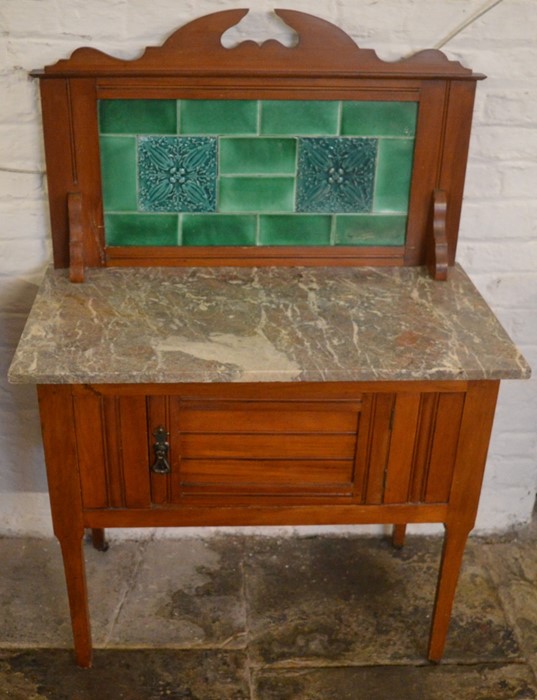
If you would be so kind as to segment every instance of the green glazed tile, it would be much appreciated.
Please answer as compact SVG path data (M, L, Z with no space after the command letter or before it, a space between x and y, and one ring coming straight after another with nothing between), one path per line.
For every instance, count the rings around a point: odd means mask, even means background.
M329 101L263 101L261 105L261 134L331 135L338 134L339 110L339 102Z
M296 138L266 138L254 137L252 138L220 138L220 173L225 174L287 174L294 175L296 168Z
M362 102L342 102L342 114L341 135L367 136L400 136L413 137L415 133L417 110L417 102L377 102L366 101Z
M217 245L222 246L255 245L256 241L257 217L253 215L184 214L182 218L182 244L188 246L210 246Z
M276 177L224 177L220 179L219 211L226 212L286 212L294 210L294 178Z
M170 246L178 244L178 216L173 214L107 214L105 218L105 232L106 244L110 246Z
M376 139L356 138L298 138L297 212L333 213L346 212L363 212L370 211L372 207L377 145Z
M414 141L410 139L380 139L378 156L373 211L378 212L408 212L408 207L413 157Z
M181 100L180 105L179 134L256 134L258 118L258 101L240 100Z
M330 245L330 240L332 216L298 215L260 215L260 244L265 245Z
M136 137L128 137L100 136L101 173L102 177L103 203L105 211L135 211L137 207L136 176Z
M361 215L342 215L336 216L336 234L335 239L336 245L377 246L391 246L404 245L406 229L407 216L393 215L373 215L363 214Z
M177 134L177 100L99 100L99 121L101 133L156 134Z
M138 138L138 151L139 209L143 211L164 212L207 212L216 210L217 140L211 137L162 137L144 136Z

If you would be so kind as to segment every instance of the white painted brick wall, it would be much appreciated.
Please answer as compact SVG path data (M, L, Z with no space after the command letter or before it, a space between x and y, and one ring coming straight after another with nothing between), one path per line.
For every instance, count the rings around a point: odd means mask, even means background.
M374 48L384 60L393 60L424 48L442 46L447 55L489 76L487 81L479 83L458 257L532 365L537 366L537 81L537 3L533 0L317 0L285 0L284 6L318 15L344 28L363 48ZM135 58L146 44L159 45L173 29L202 14L247 5L241 0L91 0L1 0L0 17L0 533L51 534L36 404L33 387L10 387L4 377L50 251L39 102L36 83L28 79L28 71L64 57L81 45L93 46L123 58ZM477 531L502 530L529 522L537 488L537 379L526 382L505 382L502 387L480 510ZM266 18L273 2L258 0L245 28L230 33L263 40L269 34L288 40L288 32Z

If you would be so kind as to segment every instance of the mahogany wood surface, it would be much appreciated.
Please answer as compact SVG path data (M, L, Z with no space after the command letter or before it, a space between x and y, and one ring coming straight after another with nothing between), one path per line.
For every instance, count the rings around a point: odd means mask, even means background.
M42 422L42 432L54 532L60 544L63 558L74 641L76 663L82 667L90 667L92 658L92 647L84 561L82 550L82 540L84 533L83 514L78 466L76 439L70 386L38 386L39 403Z
M170 395L151 395L152 386L114 388L45 385L38 387L55 531L62 546L71 607L77 664L89 665L91 648L81 545L84 527L92 528L97 545L103 545L105 527L226 525L383 523L394 524L393 545L402 547L407 523L440 522L446 524L446 538L431 631L429 659L441 658L466 538L474 523L499 382L470 382L406 382L397 390L393 383L283 384L281 393L274 384L205 385L169 385ZM154 430L161 424L169 435L171 474L152 474Z
M448 267L447 213L447 197L445 191L436 189L433 193L432 206L432 235L429 240L427 246L427 263L430 274L436 280L447 281Z
M455 257L475 87L481 77L438 51L424 51L396 62L383 62L372 50L360 49L344 31L323 20L300 12L278 9L277 14L298 33L298 45L288 49L278 42L244 42L232 49L224 48L220 37L246 14L246 10L228 10L200 18L174 32L162 46L148 48L140 58L128 62L87 47L33 75L40 77L54 260L56 268L71 267L71 279L82 281L85 267L105 266L240 265L430 265L436 279L444 279ZM64 561L77 664L91 665L91 640L82 547L84 528L91 528L94 546L104 549L106 527L139 527L224 525L393 524L393 544L403 546L407 523L443 522L446 532L429 642L429 659L441 659L466 538L474 524L498 388L498 381L453 381L274 383L40 385L38 389L54 531L60 542ZM106 99L236 99L417 101L418 114L405 246L351 247L109 247L105 245L98 130L98 101Z
M422 77L453 76L470 80L480 78L456 61L450 61L439 50L426 50L397 62L383 62L372 49L360 49L344 31L330 22L306 13L285 9L278 9L274 12L299 35L298 45L290 50L274 39L260 45L252 41L246 41L231 49L225 48L220 40L224 32L239 23L248 11L244 8L217 12L197 19L176 30L161 47L148 47L140 58L133 61L126 61L109 56L93 48L78 48L70 58L46 67L41 77L95 75L131 75L152 76L191 74L222 74L227 76L244 73L248 66L252 72L267 75L301 75L311 76L339 73L355 73L357 63L365 75L392 77L412 75Z
M81 218L84 231L84 258L86 266L123 265L424 265L431 236L430 203L433 190L444 189L450 203L445 228L449 263L454 263L476 80L483 78L436 50L423 51L400 61L384 62L371 49L360 49L346 33L332 24L308 14L289 10L277 10L277 14L299 33L299 42L290 49L273 40L260 45L248 40L229 50L221 44L221 35L244 16L247 10L230 10L202 17L175 31L161 47L149 47L141 57L131 61L114 58L92 48L77 49L72 56L33 74L40 78L55 266L69 266L69 229L66 214L66 199L70 192L79 192L83 203ZM419 104L406 242L403 247L254 247L250 248L182 246L167 248L105 246L97 120L98 99L142 99L228 99L413 100Z

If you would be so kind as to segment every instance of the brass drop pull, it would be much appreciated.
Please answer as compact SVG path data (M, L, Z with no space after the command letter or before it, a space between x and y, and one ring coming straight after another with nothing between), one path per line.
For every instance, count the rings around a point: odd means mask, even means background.
M171 470L167 457L169 450L169 445L168 441L169 433L160 425L153 433L155 440L153 447L155 455L155 461L151 467L151 472L158 474L168 474Z

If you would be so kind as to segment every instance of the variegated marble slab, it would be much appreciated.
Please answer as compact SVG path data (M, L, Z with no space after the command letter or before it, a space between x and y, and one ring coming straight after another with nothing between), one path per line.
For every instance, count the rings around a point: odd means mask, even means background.
M88 270L84 284L70 284L66 270L48 270L34 304L8 376L13 383L127 383L436 380L526 378L530 373L529 367L461 268L451 268L448 283L432 281L423 268L113 268Z

